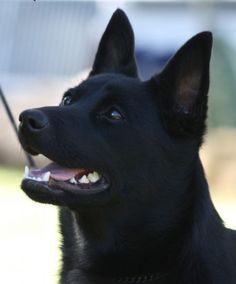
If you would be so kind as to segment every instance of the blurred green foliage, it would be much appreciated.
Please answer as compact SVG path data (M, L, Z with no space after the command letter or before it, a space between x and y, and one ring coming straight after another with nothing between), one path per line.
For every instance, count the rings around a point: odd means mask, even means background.
M211 80L209 98L209 127L236 127L236 72L235 66L236 62L235 57L236 51L224 41L219 39L215 39L214 44L212 60L211 71Z

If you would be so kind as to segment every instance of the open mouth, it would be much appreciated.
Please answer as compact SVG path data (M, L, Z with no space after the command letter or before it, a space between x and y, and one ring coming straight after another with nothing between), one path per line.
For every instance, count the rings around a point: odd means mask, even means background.
M40 202L46 203L59 204L63 204L68 202L72 203L76 202L77 198L81 201L89 198L89 196L94 196L95 198L98 194L105 193L110 185L107 178L103 174L98 172L94 170L85 169L81 168L65 168L53 162L45 167L38 169L30 169L26 166L23 180L22 185L22 189L33 199Z
M39 169L29 169L26 165L25 170L24 179L27 179L46 184L52 188L64 190L68 191L81 190L100 190L108 188L108 183L103 175L95 171L84 169L74 169L64 168L55 163L52 163L47 166L43 168Z

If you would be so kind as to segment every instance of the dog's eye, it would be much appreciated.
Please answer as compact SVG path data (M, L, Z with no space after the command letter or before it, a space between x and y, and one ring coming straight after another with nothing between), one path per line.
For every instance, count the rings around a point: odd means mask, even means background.
M119 120L123 119L123 116L122 115L117 109L113 108L109 110L106 114L107 117L112 120Z
M72 98L70 95L66 95L62 100L61 104L62 106L69 105L71 104Z

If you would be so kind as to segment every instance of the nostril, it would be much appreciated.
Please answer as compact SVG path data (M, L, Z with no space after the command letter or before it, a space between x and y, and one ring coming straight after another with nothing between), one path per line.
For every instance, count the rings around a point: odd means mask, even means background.
M21 113L19 116L20 127L24 126L23 125L23 117Z
M19 117L20 127L23 127L23 124L25 124L24 113L24 112L20 114Z
M28 123L31 128L36 129L40 129L44 128L46 124L44 120L40 120L35 118L28 118Z
M48 119L46 115L41 110L33 109L31 110L27 110L20 114L19 119L20 123L20 127L25 127L32 131L33 130L41 130L46 127L46 126L48 123Z
M21 113L19 116L19 121L22 122L23 121L23 117Z

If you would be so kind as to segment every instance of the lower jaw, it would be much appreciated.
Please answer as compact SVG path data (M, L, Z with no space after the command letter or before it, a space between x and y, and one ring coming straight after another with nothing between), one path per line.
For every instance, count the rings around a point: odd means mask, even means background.
M55 190L60 190L74 194L74 193L79 194L77 193L84 194L92 194L101 192L105 190L109 187L108 182L102 177L98 182L94 183L83 183L71 184L70 182L66 181L60 181L53 179L50 178L49 182L44 184L48 185L51 188Z
M43 203L51 204L61 206L75 207L81 205L97 205L106 203L110 198L110 188L109 184L104 182L95 188L88 188L76 188L76 191L74 185L67 184L66 182L50 180L48 183L44 182L39 182L34 180L28 179L24 179L22 182L21 187L26 194L33 200L38 202Z

